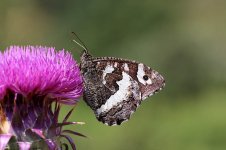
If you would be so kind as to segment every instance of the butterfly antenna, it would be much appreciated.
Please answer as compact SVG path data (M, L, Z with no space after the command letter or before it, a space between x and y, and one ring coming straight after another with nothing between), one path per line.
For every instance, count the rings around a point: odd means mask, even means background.
M71 40L74 42L79 46L84 49L86 52L88 52L88 48L85 45L84 42L78 36L75 32L72 32L72 33L78 40L77 42L75 39ZM79 42L78 42L79 41Z

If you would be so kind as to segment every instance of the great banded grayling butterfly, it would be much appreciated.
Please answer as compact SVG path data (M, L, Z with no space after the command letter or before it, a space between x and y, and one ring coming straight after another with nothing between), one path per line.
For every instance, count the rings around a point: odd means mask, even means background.
M147 66L142 63L138 63L134 61L123 59L111 57L92 57L88 52L87 48L74 41L85 49L80 57L81 61L80 67L84 82L84 95L83 93L84 100L91 108L96 116L97 119L107 125L119 125L123 122L128 120L133 112L135 112L137 108L143 100L161 90L165 85L165 81L163 77L156 71Z

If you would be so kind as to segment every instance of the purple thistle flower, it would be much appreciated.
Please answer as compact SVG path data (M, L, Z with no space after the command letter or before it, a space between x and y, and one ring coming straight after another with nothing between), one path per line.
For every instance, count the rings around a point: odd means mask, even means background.
M77 122L67 122L67 120L71 114L73 109L68 113L62 123L58 122L59 113L62 104L72 105L76 104L83 91L82 78L77 64L70 53L63 50L56 52L54 48L26 46L28 47L11 46L4 52L0 52L0 148L4 149L6 146L10 148L25 149L36 148L44 145L52 150L59 149L60 147L60 137L66 138L74 150L75 148L74 143L69 136L64 133L70 133L76 135L83 136L82 134L68 130L62 130L63 125L78 124Z

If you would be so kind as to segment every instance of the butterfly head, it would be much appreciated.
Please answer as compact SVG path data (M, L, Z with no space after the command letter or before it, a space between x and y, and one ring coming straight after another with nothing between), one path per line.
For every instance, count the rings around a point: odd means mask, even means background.
M163 77L157 71L153 70L149 67L145 65L140 63L141 64L138 64L137 78L141 85L141 91L142 95L141 96L142 100L143 100L159 91L165 86L165 81Z

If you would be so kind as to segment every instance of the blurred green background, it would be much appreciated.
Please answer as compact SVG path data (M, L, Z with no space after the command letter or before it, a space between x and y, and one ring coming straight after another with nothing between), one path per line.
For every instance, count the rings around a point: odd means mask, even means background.
M111 56L137 60L150 66L161 73L166 78L166 86L164 90L146 100L132 117L130 121L116 127L108 127L98 122L89 107L81 100L70 120L87 122L84 126L74 126L75 130L88 136L88 138L73 137L79 150L197 150L226 150L226 144L226 31L226 1L220 0L173 0L169 1L157 0L144 0L140 1L132 0L57 0L0 0L0 49L2 50L11 45L39 45L54 46L58 49L65 48L74 54L75 59L79 61L80 49L76 44L71 42L72 36L71 31L76 32L85 43L94 56ZM67 108L62 112L62 117L66 114Z

